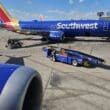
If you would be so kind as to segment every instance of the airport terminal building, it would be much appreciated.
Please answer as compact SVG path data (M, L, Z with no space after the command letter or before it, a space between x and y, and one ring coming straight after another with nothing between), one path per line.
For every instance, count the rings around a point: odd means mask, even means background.
M110 20L110 15L109 17L107 16L108 17L104 17L98 18L101 20Z

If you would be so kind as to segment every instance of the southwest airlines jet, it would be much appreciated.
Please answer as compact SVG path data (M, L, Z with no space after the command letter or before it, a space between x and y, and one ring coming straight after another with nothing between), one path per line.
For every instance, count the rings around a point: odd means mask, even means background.
M73 20L51 21L39 21L35 20L31 21L19 21L12 17L10 15L3 6L4 5L0 4L0 22L1 26L2 26L7 29L11 31L12 31L25 34L39 34L43 36L46 40L55 41L61 41L66 37L84 36L94 36L101 37L110 37L110 21L106 20Z

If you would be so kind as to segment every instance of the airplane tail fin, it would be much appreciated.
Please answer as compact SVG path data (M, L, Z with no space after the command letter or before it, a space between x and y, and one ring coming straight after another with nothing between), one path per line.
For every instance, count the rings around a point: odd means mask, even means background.
M7 11L4 6L0 3L0 22L2 22L2 23L15 21L15 19L11 17L11 16Z
M18 24L19 21L12 17L11 16L1 3L0 4L0 27L4 27L8 29L9 30L13 30L14 31L20 28Z

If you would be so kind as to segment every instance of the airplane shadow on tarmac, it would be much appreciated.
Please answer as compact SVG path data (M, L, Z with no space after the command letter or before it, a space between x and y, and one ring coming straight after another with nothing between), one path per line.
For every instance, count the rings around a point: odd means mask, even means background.
M90 69L95 68L100 68L108 70L110 70L110 65L102 64L98 65L92 65L89 67L85 67L88 68L92 68Z
M81 39L77 38L74 38L73 41L86 42L110 42L110 40L104 39L87 39L79 38ZM70 40L71 40L71 39L70 38Z
M43 46L48 45L53 43L43 42L41 43L36 43L34 44L21 47L22 48L28 48L32 47Z
M66 38L62 41L57 43L67 43L80 42L110 42L110 40L106 39L88 39L78 38L72 37L74 38Z
M36 41L36 42L37 43L30 45L20 47L23 48L27 48L39 46L44 46L42 45L46 46L44 45L56 44L61 43L59 44L64 44L78 42L110 42L110 40L102 39L103 40L93 39L87 39L79 38L81 39L77 38L67 38L63 41L57 41L59 42L51 41L43 41L41 40L43 39L33 38L24 38L22 39L15 39L18 41L22 41L26 40L31 41ZM43 42L39 43L37 41L41 41Z
M110 70L110 65L102 64L100 65L99 65L96 67L102 68L108 70Z
M17 57L7 56L5 57L9 57L8 61L4 62L7 64L14 64L21 65L25 65L24 60L24 58L30 57L31 56L27 56Z

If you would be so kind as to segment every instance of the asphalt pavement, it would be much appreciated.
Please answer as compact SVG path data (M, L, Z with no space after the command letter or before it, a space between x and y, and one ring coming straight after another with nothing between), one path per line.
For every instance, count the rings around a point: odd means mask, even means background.
M82 38L82 37L77 40L70 40L66 41L63 43L55 43L53 44L45 42L41 42L41 36L23 35L18 34L11 32L6 31L4 30L0 30L0 62L3 63L18 64L27 66L31 67L35 69L41 74L43 82L43 99L42 110L110 110L110 42L108 42L104 39L91 37L92 38L86 38L88 37ZM103 58L106 62L102 65L89 68L83 67L84 66L78 67L74 67L74 66L61 63L57 62L52 62L49 58L48 60L42 50L43 46L51 46L49 45L56 46L66 48L73 49L87 53L93 55ZM9 38L15 38L20 39L23 43L23 47L19 49L8 49L5 47L6 43Z

